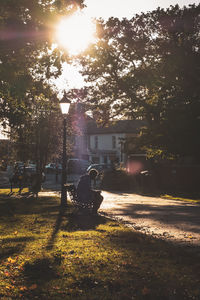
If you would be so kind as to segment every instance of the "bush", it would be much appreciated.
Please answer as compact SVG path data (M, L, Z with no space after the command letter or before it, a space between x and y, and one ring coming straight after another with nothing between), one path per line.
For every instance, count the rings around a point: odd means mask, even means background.
M119 190L117 191L130 189L131 181L131 176L128 174L123 170L114 170L112 171L108 171L103 174L101 186L102 189L115 190Z

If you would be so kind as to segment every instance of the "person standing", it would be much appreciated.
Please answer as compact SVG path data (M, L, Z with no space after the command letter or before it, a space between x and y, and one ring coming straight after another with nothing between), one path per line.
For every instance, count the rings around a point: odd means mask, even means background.
M56 171L55 175L56 174L55 180L56 178L56 184L58 181L58 164L56 162L56 165L55 170L56 168L55 173Z
M8 165L7 170L7 175L9 180L10 186L10 193L12 193L13 183L14 171L14 167L13 162L10 162L10 165Z
M41 190L41 176L39 172L34 173L36 174L32 174L31 179L31 184L30 191L33 192L31 193L37 197L35 198L38 198L38 194Z

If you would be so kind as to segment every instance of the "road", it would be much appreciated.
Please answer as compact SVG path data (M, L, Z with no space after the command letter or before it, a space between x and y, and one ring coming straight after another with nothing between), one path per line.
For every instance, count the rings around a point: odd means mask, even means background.
M111 217L115 218L124 222L136 230L152 235L156 237L169 240L180 243L184 243L197 246L200 246L200 205L194 203L177 200L171 200L154 197L149 197L128 193L112 193L103 191L104 200L99 211Z

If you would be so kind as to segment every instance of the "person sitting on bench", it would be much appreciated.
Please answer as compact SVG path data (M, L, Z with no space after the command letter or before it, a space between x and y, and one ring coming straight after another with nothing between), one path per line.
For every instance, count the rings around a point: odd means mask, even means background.
M78 202L91 204L93 213L97 213L97 211L99 208L103 200L103 196L101 196L100 191L96 191L91 188L91 182L93 179L94 181L98 174L98 173L95 169L91 169L89 173L81 176L77 186L77 198Z

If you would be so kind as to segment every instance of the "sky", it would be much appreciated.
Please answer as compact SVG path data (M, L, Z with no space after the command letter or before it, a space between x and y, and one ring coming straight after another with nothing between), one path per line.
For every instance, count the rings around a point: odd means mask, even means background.
M200 2L196 0L136 0L85 0L86 7L83 12L90 18L100 18L107 19L112 16L121 19L124 17L131 19L135 14L154 10L160 7L165 9L173 5L173 6L177 4L182 8L183 6L187 6L190 4L194 4L198 5ZM55 81L56 85L61 92L62 96L62 90L65 89L67 90L71 88L81 88L84 84L83 78L81 76L78 71L75 67L64 64L63 67L63 74Z
M126 17L128 18L132 18L134 14L144 12L151 11L159 7L163 8L167 8L171 5L178 4L180 7L187 6L194 3L199 5L199 1L195 0L138 0L102 0L84 0L87 7L85 10L89 16L96 17L101 17L106 19L112 16L120 18Z

